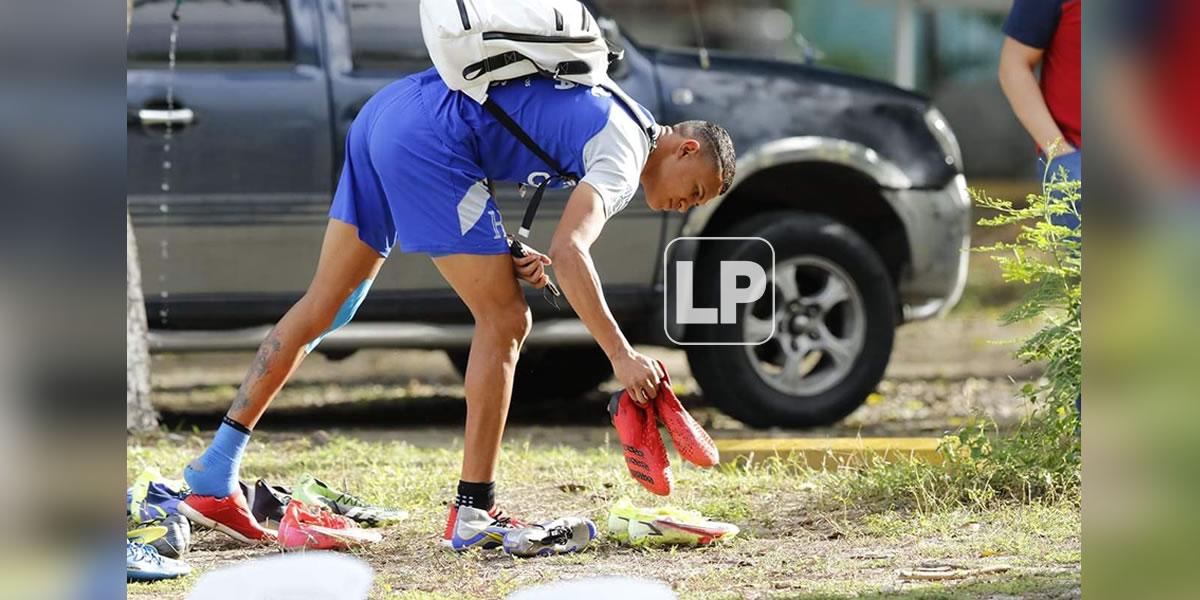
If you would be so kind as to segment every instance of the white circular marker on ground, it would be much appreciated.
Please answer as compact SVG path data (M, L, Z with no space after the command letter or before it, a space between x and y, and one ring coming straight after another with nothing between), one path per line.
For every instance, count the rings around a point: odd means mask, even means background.
M363 560L330 552L307 552L305 553L264 558L206 573L200 579L188 600L274 600L284 598L303 598L307 600L365 600L373 579L373 570Z

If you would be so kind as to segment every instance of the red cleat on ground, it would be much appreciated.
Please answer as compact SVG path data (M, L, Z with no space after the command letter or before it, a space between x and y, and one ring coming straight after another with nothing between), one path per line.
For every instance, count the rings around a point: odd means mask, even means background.
M229 496L220 498L190 494L179 505L178 511L195 524L221 532L244 544L255 545L275 540L274 533L261 527L255 520L240 489Z
M659 361L659 365L665 376L660 385L657 394L651 401L657 415L669 433L676 450L682 458L700 467L711 467L719 463L719 452L714 442L703 428L684 408L673 391L664 365Z
M332 550L346 549L352 546L378 542L383 538L378 532L362 529L353 521L346 517L334 514L326 507L307 506L294 499L286 506L278 534L279 544L286 549L309 549Z
M626 390L613 395L609 405L609 412L621 442L626 463L632 477L652 493L665 496L670 494L673 484L668 457L657 426L657 421L653 401L644 406L635 403Z

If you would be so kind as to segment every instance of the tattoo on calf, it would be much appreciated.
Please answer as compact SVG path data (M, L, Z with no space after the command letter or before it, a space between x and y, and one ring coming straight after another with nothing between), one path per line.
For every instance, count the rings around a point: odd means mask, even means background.
M231 410L239 411L248 407L250 403L248 395L250 389L256 381L268 372L270 363L281 349L282 344L273 328L262 343L248 372L237 392Z

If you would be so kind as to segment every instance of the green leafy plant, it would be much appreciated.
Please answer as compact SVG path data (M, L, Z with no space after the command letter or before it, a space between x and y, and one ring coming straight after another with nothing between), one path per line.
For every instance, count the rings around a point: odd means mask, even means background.
M1031 289L1020 303L1000 317L1005 324L1041 319L1044 326L1021 344L1016 354L1025 362L1042 362L1046 363L1045 384L1026 386L1023 392L1032 399L1041 399L1051 405L1073 404L1081 391L1082 355L1082 228L1074 230L1052 222L1053 217L1071 214L1081 220L1077 207L1081 197L1080 181L1069 179L1065 171L1052 174L1042 194L1030 194L1021 207L1010 201L992 198L977 190L971 192L978 207L995 211L997 215L979 220L981 226L997 227L1019 225L1020 231L1015 240L974 248L975 252L991 253L1001 269L1003 281L1027 285Z
M1025 384L1019 391L1034 404L1034 410L1013 430L1003 435L995 423L985 418L976 419L942 440L939 450L941 465L915 459L896 461L874 460L864 467L844 469L831 475L833 500L846 506L881 505L887 508L943 509L958 506L986 506L998 502L1079 501L1081 462L1078 412L1074 406L1081 393L1082 321L1082 230L1055 224L1056 217L1071 214L1079 218L1077 207L1081 197L1081 185L1061 171L1050 177L1041 194L1030 194L1023 203L993 198L975 189L971 194L978 207L995 213L978 221L981 226L1019 228L1015 239L972 249L993 256L1005 282L1028 289L1018 304L1000 317L1004 324L1033 321L1042 327L1020 343L1015 355L1027 363L1045 364L1045 374L1038 382Z

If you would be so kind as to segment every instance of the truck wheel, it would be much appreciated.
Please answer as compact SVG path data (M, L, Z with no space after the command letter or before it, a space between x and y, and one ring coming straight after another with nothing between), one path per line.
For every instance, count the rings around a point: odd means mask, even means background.
M594 390L612 375L611 363L599 347L544 347L530 348L523 352L517 364L514 383L513 400L519 402L545 403L553 401L574 399ZM447 350L448 356L461 375L465 376L468 354L466 349Z
M809 427L835 423L860 406L880 381L890 357L896 324L896 293L885 266L872 247L850 228L823 216L781 211L758 215L721 234L733 237L761 237L771 242L775 253L775 313L769 295L744 308L737 327L746 341L762 339L764 328L774 328L773 338L759 346L701 345L687 347L689 364L706 396L721 410L753 427ZM719 305L719 281L698 283L697 294L705 307ZM721 258L701 248L697 272L718 272Z

